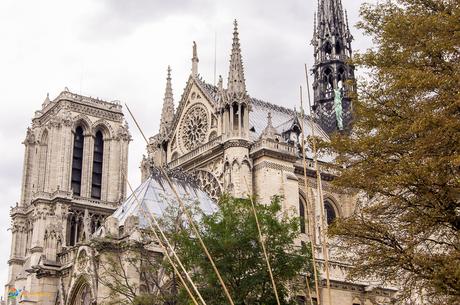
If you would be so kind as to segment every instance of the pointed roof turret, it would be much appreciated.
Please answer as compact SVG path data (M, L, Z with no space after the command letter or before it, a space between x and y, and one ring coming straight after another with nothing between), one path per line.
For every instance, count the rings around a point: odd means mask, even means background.
M174 104L172 88L171 79L171 69L168 65L167 73L166 86L164 98L162 111L160 125L160 136L164 139L166 138L170 130L171 125L174 118Z
M47 95L43 103L42 104L43 109L45 107L51 102L49 97L49 93L47 93Z
M230 62L228 81L228 85L227 88L230 93L242 94L246 94L246 87L245 82L243 65L240 44L239 40L238 25L236 19L234 22L234 27L232 47Z
M315 18L315 32L319 37L324 39L326 35L333 36L337 36L347 38L350 34L344 12L341 0L324 0L318 3L318 7L317 18Z
M197 45L195 41L193 41L192 62L192 76L196 77L198 74L198 66L199 60L197 54Z

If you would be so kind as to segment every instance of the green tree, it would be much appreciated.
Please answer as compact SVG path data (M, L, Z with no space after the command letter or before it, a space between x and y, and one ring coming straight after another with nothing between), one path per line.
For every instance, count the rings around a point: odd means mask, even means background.
M92 246L99 251L98 262L98 283L108 289L109 293L102 303L104 305L124 304L125 305L173 305L178 304L177 298L177 294L179 282L176 278L169 265L163 258L162 254L152 250L156 247L156 242L152 239L153 233L148 230L140 230L142 236L136 240L118 240L109 238L95 239L92 242Z
M203 239L209 250L236 304L276 304L275 298L267 267L260 244L255 219L249 199L239 199L223 196L219 203L219 210L211 215L200 217L197 223ZM294 243L299 234L298 218L290 218L281 212L280 198L274 198L270 204L256 206L259 221L261 226L278 291L283 304L295 304L295 292L305 291L306 287L302 275L310 269L311 256L306 247L296 247ZM175 236L181 258L193 271L193 279L197 284L207 304L226 304L227 300L212 268L200 245L189 231L183 230Z
M343 169L335 184L339 187L356 189L360 199L355 214L351 217L339 220L329 233L343 239L343 254L355 265L350 276L357 277L376 276L388 283L399 283L401 288L400 302L410 303L417 299L427 304L460 304L460 174L460 2L456 0L397 0L363 5L361 9L362 21L357 25L373 39L374 47L355 57L355 64L369 72L365 80L360 82L358 96L354 101L355 120L351 134L334 136L329 148L336 153L338 163Z

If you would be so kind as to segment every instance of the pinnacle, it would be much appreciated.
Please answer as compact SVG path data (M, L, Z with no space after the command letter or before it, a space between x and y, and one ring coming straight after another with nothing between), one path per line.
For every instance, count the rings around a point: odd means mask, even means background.
M228 91L235 93L246 93L246 89L244 76L244 72L241 53L239 40L238 25L236 18L234 21L234 27L232 47L230 61L229 73L228 82Z

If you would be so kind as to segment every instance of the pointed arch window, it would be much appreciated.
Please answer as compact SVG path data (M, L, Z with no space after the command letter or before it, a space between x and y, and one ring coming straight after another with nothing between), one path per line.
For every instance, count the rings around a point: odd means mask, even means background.
M72 168L71 185L74 195L81 196L81 183L82 173L83 155L84 139L83 130L80 126L76 128L74 138L73 155Z
M48 146L48 132L45 130L42 136L42 138L40 142L39 151L39 169L38 167L39 173L38 187L40 190L44 190L46 175L47 168Z
M337 217L336 211L332 203L328 200L327 199L324 203L324 208L326 216L327 225L331 225L335 220Z
M98 131L95 137L94 148L93 159L92 180L91 197L97 199L101 199L102 174L103 162L103 156L104 144L102 132Z
M300 227L300 232L302 233L306 233L306 228L305 213L304 202L301 197L299 200L299 209Z

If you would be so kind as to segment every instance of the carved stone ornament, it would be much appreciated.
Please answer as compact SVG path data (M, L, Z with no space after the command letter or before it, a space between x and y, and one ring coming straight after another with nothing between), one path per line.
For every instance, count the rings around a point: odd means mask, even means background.
M222 193L220 184L216 177L211 173L207 171L203 170L198 170L194 172L194 173L201 189L209 195L209 197L217 201L220 196Z
M187 111L184 117L182 125L182 134L181 136L184 147L189 151L192 150L198 146L204 144L209 127L207 111L201 106L196 106Z
M25 144L34 144L36 143L36 139L35 134L31 128L29 126L27 129L26 137L24 143Z
M124 125L119 127L117 131L117 133L115 137L116 140L131 141L131 135L129 131L129 128L126 121L124 124Z

